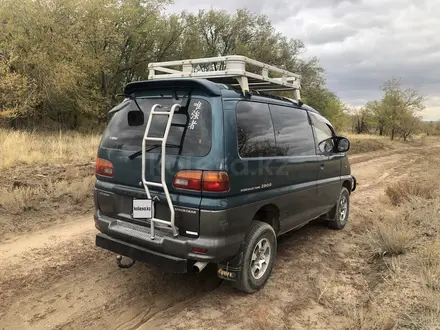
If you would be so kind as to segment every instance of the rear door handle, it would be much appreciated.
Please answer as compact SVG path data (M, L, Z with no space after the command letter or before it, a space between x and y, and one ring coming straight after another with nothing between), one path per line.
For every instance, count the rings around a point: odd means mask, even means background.
M320 165L320 169L323 170L324 169L324 165L322 162Z

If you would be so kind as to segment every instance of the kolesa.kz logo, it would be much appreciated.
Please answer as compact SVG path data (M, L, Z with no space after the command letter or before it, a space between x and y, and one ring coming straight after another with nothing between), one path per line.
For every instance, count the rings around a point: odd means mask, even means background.
M134 209L136 211L149 211L152 209L149 207L139 206L135 206Z

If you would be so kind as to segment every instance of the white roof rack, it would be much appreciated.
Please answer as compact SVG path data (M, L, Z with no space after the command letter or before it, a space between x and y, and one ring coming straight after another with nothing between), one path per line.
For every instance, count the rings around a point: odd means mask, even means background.
M234 86L240 86L244 94L248 93L250 89L261 92L280 91L287 91L291 90L295 91L295 98L300 101L300 84L301 76L297 74L242 56L233 55L219 57L192 59L152 63L149 64L149 80L168 78L204 78L218 83L227 84ZM252 66L252 72L249 71L249 66ZM260 74L254 73L260 70ZM271 77L274 74L279 77Z

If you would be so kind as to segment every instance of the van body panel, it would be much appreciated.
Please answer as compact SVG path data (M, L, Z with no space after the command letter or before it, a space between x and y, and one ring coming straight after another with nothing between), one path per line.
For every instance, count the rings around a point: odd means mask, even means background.
M317 185L318 189L318 193L317 197L318 205L322 207L319 211L322 213L328 212L335 204L340 192L342 184L340 175L341 171L341 158L345 156L339 154L333 155L320 155L318 156L320 167Z
M134 255L147 251L156 264L177 262L179 271L186 270L185 261L225 262L237 256L253 220L258 212L269 205L278 211L277 220L280 227L275 229L279 235L296 228L330 211L335 205L344 181L352 181L350 166L346 153L322 153L319 148L319 137L309 114L318 114L314 108L285 100L254 95L246 98L232 89L201 79L166 79L160 80L135 82L127 85L125 91L128 98L111 111L111 118L100 144L97 156L111 162L114 168L114 174L112 178L98 175L94 191L95 213L95 225L102 234L98 240L103 247L115 244L115 251L135 251ZM151 240L150 221L132 218L133 200L148 198L142 183L142 160L139 151L146 123L137 127L128 126L124 121L129 111L143 111L147 120L152 105L161 104L167 109L176 102L183 106L176 114L176 131L171 134L170 146L166 150L166 182L175 210L175 223L178 229L178 236L174 237L170 231L161 225L155 225L157 238ZM257 103L260 108L270 113L273 130L267 133L272 136L277 149L281 143L281 133L275 127L274 113L291 109L292 113L300 111L309 124L303 127L311 137L312 151L305 154L291 154L242 157L240 153L240 145L237 118L237 108L240 102ZM183 170L212 171L225 171L229 178L229 190L222 192L194 191L174 188L172 183L176 174ZM146 153L146 179L157 183L161 182L161 147L152 149ZM156 218L166 220L170 218L170 212L163 189L150 187ZM158 137L162 123L151 125ZM178 129L183 129L185 139L179 139ZM141 110L133 101L138 99ZM205 252L195 252L198 248ZM190 125L194 130L187 131Z

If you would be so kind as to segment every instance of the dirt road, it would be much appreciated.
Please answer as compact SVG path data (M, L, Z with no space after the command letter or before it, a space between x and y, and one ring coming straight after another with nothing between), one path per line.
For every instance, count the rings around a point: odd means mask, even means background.
M66 220L64 225L32 233L0 245L0 329L201 329L205 328L252 329L343 329L349 327L351 308L365 299L365 286L372 287L377 279L369 273L369 267L356 239L356 225L360 223L365 212L381 212L373 208L375 200L382 197L383 188L390 182L406 174L419 155L440 150L439 146L433 146L430 150L415 148L351 156L352 170L359 180L359 187L352 197L350 225L343 231L332 231L318 224L309 225L280 239L277 261L270 281L262 292L252 295L246 295L234 291L229 284L221 281L215 277L215 268L211 267L197 275L166 275L139 262L132 269L118 269L113 255L94 247L94 235L96 231L93 225L92 215L88 214L81 218Z

